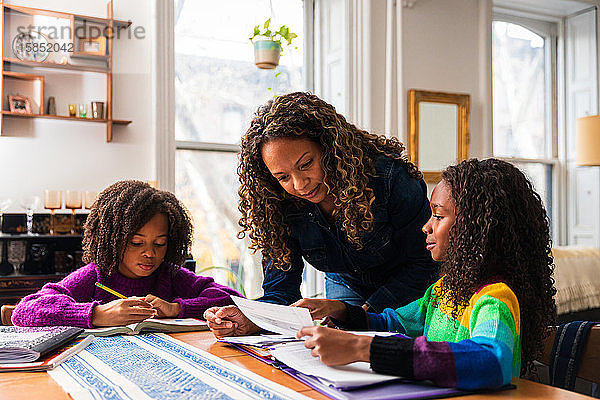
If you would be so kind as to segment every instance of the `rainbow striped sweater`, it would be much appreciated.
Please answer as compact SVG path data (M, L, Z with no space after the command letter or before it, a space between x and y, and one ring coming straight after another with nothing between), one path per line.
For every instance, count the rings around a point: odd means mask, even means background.
M370 366L376 372L432 381L437 385L469 390L500 387L510 383L513 376L518 377L520 373L521 350L520 343L520 314L518 301L512 290L504 283L494 283L483 286L471 298L468 306L460 312L457 320L452 318L443 298L436 303L436 289L440 284L439 280L430 287L422 298L395 310L387 308L380 314L366 313L366 325L363 309L348 306L349 321L364 321L349 328L356 329L363 328L382 331L396 331L406 334L411 338L375 337L371 345Z

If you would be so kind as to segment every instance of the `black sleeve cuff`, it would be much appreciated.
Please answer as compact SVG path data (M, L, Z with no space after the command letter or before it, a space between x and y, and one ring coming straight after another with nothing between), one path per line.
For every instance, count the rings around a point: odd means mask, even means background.
M370 348L370 362L371 368L374 372L384 374L401 376L407 378L414 378L413 359L413 349L414 339L410 339L394 337L387 337L375 336L372 341Z
M344 302L347 312L347 320L343 322L333 318L331 318L332 322L337 326L346 330L368 330L367 314L362 307L349 304Z

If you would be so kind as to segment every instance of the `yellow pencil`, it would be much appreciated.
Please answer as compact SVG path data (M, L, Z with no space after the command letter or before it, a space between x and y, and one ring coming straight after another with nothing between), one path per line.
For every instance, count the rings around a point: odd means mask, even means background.
M128 298L127 297L112 289L98 282L96 282L95 285L101 289L102 289L120 298L124 299Z

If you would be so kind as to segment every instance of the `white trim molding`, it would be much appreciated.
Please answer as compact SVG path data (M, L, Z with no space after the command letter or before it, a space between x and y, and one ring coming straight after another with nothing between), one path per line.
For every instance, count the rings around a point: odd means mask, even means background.
M154 16L156 23L156 27L154 35L154 45L152 59L154 81L153 88L154 129L156 162L155 167L155 176L160 188L174 192L175 188L175 128L174 61L174 0L154 0L153 5Z

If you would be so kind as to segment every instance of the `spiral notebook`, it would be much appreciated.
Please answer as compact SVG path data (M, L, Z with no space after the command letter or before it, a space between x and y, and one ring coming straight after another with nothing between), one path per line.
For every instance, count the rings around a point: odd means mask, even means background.
M43 327L28 327L6 326L0 326L0 364L21 363L36 361L46 354L57 348L66 344L78 336L85 329L65 326Z

